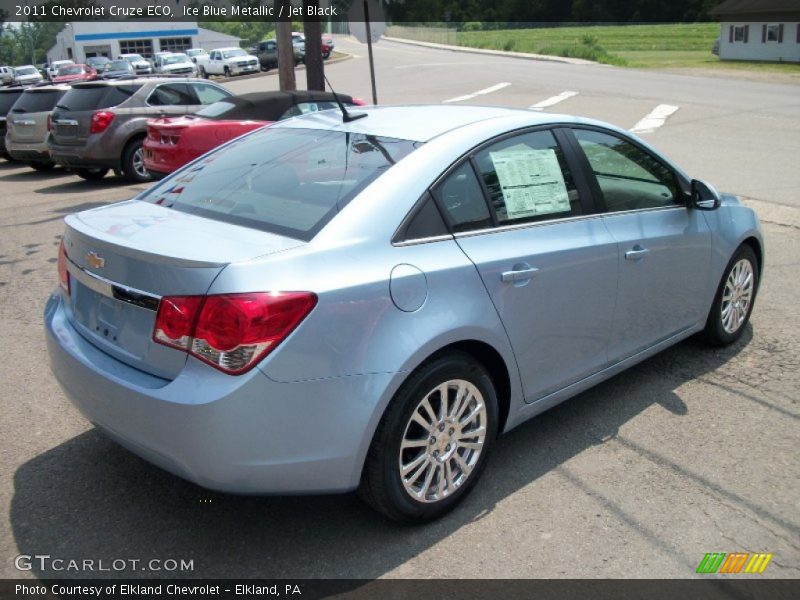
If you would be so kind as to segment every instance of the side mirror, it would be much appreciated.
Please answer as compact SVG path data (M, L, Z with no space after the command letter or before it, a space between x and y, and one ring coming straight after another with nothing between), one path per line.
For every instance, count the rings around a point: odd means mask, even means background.
M714 210L720 207L721 203L721 197L714 187L707 183L701 180L693 179L691 182L691 189L689 202L689 206L701 210Z

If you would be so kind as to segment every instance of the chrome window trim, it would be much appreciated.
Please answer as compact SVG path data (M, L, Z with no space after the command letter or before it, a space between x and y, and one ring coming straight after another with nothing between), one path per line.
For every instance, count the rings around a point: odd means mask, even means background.
M625 215L654 212L658 212L677 209L686 210L686 206L674 205L676 206L657 207L616 212L594 213L586 215L578 215L569 217L509 225L464 232L454 233L456 239L478 235L483 235L498 232L503 232L536 227L553 225L568 222L572 222L591 219L604 218L620 215Z
M454 236L450 234L443 235L405 240L398 242L392 242L392 247L403 247L449 240L454 240Z
M156 311L161 300L161 296L122 284L113 281L81 268L68 258L67 263L67 269L70 275L83 285L103 296L137 306L146 310ZM130 296L139 296L144 298L145 302L138 302Z

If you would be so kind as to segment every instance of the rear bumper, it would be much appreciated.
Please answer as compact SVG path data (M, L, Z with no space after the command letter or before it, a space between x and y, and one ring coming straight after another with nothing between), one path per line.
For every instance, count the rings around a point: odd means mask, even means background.
M113 169L120 169L120 162L118 154L102 148L101 138L94 139L90 137L84 144L74 145L60 144L50 141L48 147L50 155L55 163L64 167L72 169L83 168L94 168L101 167Z
M29 143L17 142L10 140L6 140L5 147L7 153L16 160L32 162L51 162L52 160L46 141L30 142Z
M391 373L277 384L257 368L239 377L228 376L190 358L182 373L173 382L150 376L110 357L85 340L68 322L60 293L51 295L44 312L47 346L52 370L69 399L91 421L119 443L149 461L177 475L205 487L233 493L272 494L345 492L358 486L365 454L374 428L374 411L390 388Z

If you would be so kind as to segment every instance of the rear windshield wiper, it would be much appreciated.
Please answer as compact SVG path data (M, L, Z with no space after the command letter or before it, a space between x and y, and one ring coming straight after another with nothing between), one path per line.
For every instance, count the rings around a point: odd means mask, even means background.
M56 103L55 108L57 108L65 110L71 110L68 106L61 104L57 104Z

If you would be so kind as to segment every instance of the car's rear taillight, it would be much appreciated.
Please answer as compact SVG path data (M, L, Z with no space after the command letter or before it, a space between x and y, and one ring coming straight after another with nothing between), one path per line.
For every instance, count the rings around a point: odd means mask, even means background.
M93 113L91 117L90 132L91 134L100 133L106 130L113 120L114 118L114 113L109 111L101 110Z
M153 336L155 342L182 350L229 374L240 374L249 370L285 339L313 309L317 302L317 296L309 292L258 292L204 296L163 297L160 303Z
M70 279L67 264L68 257L67 256L63 240L62 240L59 247L58 259L57 263L58 267L59 281L62 288L68 296L70 293Z

